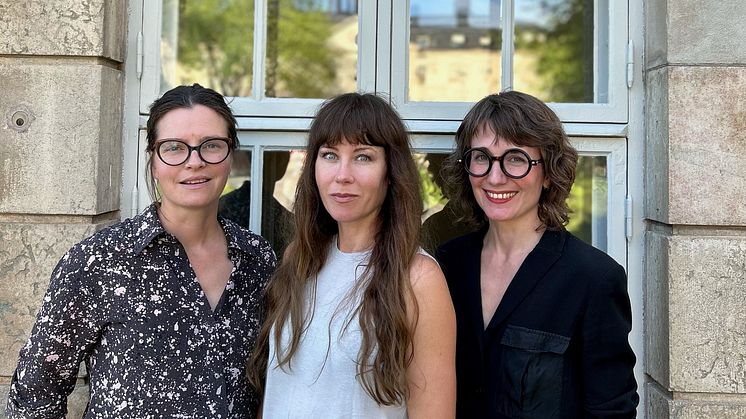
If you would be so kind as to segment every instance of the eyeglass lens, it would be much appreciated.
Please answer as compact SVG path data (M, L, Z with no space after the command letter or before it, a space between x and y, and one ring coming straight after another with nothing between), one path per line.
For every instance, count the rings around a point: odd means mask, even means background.
M192 147L180 140L167 140L160 143L157 150L159 157L165 164L175 166L183 164L188 160L192 150L196 151L201 159L207 163L212 164L220 163L226 159L230 151L229 144L227 140L221 138L219 139L212 139L205 141L196 147Z
M526 176L531 169L531 164L530 157L523 151L519 149L513 149L506 151L501 157L494 157L482 149L471 149L466 152L464 157L465 167L468 173L474 176L480 177L488 174L492 167L494 160L497 160L501 169L506 176L513 178L521 178Z

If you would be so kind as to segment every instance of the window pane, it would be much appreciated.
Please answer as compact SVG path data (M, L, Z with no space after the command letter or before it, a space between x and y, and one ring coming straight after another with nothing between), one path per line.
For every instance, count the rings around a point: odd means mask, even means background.
M246 228L250 228L251 179L250 180L252 156L251 158L251 151L243 150L234 150L230 174L219 203L219 215L229 219Z
M299 152L284 150L270 151L264 153L263 168L262 203L262 235L270 242L279 258L283 254L288 242L290 230L293 199L303 159L302 156L295 156Z
M217 90L227 96L250 96L252 85L252 65L254 0L163 0L161 47L161 76L160 89L162 93L177 85L197 83Z
M266 85L265 92L266 97L326 98L345 92L356 91L356 86L358 17L356 0L342 0L331 2L316 0L268 0L267 19Z
M607 231L607 205L608 199L607 158L602 156L580 156L576 173L576 178L567 202L571 209L570 218L567 229L584 241L606 252L608 248Z
M410 0L410 26L408 80L408 101L476 101L488 94L501 90L501 57L502 29L500 21L500 0L471 1L465 0Z
M608 24L603 18L608 15L608 2L596 1L599 10L594 10L594 0L515 0L515 46L513 76L515 90L527 92L547 102L604 103L608 102ZM594 39L594 27L598 29L599 39Z

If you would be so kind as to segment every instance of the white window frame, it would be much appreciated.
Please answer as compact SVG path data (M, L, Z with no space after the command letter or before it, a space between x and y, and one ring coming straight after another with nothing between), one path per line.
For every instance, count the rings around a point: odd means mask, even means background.
M252 95L248 97L230 97L231 108L237 116L264 117L308 118L312 116L323 99L291 98L271 98L264 96L265 82L267 0L254 0L254 36L252 82ZM143 22L141 34L138 38L142 68L140 90L140 113L147 114L149 105L160 95L161 55L160 51L162 12L162 1L147 2L147 13L143 13ZM358 44L357 81L358 89L364 91L375 91L376 50L377 46L376 34L377 14L376 1L359 1L358 16ZM298 126L294 121L277 121L276 127L284 129L285 125Z
M596 16L595 21L608 22L609 39L608 52L609 59L608 66L609 90L607 103L550 103L549 105L558 115L563 122L586 123L626 123L628 119L628 95L626 81L626 57L628 33L627 2L621 1L595 0L594 4L608 4L608 16ZM390 73L387 80L383 74L378 74L379 88L388 86L391 98L404 119L419 120L444 120L461 121L473 102L442 102L408 101L407 96L408 88L409 8L409 0L378 0L383 5L378 8L391 10L391 20L381 19L378 30L384 33L391 33ZM504 30L503 34L502 55L502 86L512 86L513 31ZM512 28L513 22L514 0L502 0L501 11L504 28ZM594 56L598 56L598 49L604 47L595 41L600 38L594 35ZM601 28L596 27L593 32L597 33ZM598 15L598 6L593 9ZM385 26L388 22L388 32ZM599 71L598 65L595 71Z

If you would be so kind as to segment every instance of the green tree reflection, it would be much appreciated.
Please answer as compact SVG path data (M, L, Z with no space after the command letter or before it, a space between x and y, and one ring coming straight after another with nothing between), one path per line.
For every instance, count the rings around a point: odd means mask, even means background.
M549 16L546 26L540 28L534 27L516 28L516 48L529 50L538 57L536 72L540 75L541 85L537 90L546 92L546 96L540 99L550 102L561 102L588 103L594 101L593 62L593 0L541 1L541 8L545 14Z
M223 94L230 96L247 96L251 95L254 33L254 0L164 0L164 9L167 3L178 1L178 64L183 72L203 75L210 86L220 89ZM326 44L332 33L332 22L329 15L316 2L308 0L268 0L267 45L265 91L268 97L326 97L333 85L336 76L335 65L335 52Z

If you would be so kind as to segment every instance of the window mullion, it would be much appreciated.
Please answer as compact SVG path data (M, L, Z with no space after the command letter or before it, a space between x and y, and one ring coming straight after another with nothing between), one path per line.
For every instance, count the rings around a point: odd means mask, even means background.
M501 73L501 90L512 90L513 86L513 66L514 44L515 27L514 10L514 0L503 0L501 10L502 44L501 64L502 68Z
M265 77L267 38L267 4L268 0L255 0L254 9L254 43L253 47L252 96L253 100L260 100L264 99L265 85Z

